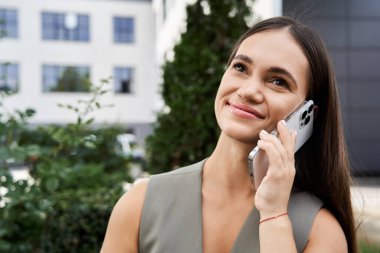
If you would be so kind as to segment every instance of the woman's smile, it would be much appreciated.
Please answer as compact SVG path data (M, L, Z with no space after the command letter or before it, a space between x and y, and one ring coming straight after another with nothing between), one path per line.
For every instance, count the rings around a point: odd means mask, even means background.
M256 110L249 106L242 103L228 102L227 105L230 111L235 115L242 118L249 119L264 119L264 116Z

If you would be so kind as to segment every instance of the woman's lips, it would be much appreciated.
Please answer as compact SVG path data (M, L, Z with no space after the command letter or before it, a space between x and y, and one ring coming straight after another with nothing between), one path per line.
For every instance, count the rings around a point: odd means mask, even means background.
M240 117L250 119L256 118L263 119L265 117L256 110L244 104L238 103L228 102L227 104L232 113Z

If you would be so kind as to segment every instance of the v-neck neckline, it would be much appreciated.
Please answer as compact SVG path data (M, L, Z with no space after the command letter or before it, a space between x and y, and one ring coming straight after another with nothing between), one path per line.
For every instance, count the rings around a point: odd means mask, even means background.
M248 250L253 253L259 252L259 229L258 225L259 219L259 213L257 209L253 206L251 210L245 220L234 242L230 253L236 253L245 252ZM203 198L202 194L203 180L203 173L204 169L207 159L205 159L201 165L201 167L199 171L200 183L199 185L200 189L198 189L200 194L199 197L200 215L197 216L200 217L200 222L197 223L200 224L200 228L198 230L201 236L200 246L199 247L201 252L203 253Z

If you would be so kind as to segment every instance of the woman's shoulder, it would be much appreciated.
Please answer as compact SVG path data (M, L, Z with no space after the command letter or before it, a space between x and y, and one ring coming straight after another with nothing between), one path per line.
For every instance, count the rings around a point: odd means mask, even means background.
M102 253L111 252L138 252L138 241L139 227L143 205L149 179L141 179L134 183L131 189L124 194L120 198L114 207L108 224L107 230L102 248Z
M291 196L289 208L289 215L291 216L294 232L299 234L297 239L301 239L307 245L303 253L324 252L328 253L330 252L343 253L347 252L347 242L342 228L333 214L327 209L323 207L324 205L323 201L312 194L304 191L294 190Z
M149 180L149 178L142 178L144 179L139 179L134 182L131 188L120 197L114 208L114 212L115 210L124 209L122 210L127 209L131 206L135 207L141 205L143 202L144 198L147 188Z
M321 208L317 214L311 230L308 243L304 253L320 252L333 253L344 253L348 252L347 243L345 235L341 226L338 221L335 217L329 210L325 208Z
M130 219L132 217L135 222L140 219L141 212L143 205L145 196L148 186L149 178L144 178L136 181L130 189L120 197L114 208L115 213L124 216L124 218Z

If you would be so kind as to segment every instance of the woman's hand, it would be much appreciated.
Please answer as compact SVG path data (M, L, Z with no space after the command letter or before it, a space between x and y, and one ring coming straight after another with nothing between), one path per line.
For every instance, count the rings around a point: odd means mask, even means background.
M278 139L276 136L269 134L264 130L260 132L260 139L258 142L258 147L265 152L268 157L269 167L266 175L263 179L255 194L255 206L260 212L261 220L287 212L289 198L295 175L295 169L294 150L296 137L296 133L291 131L287 128L284 120L281 120L277 125L277 129L279 134Z

